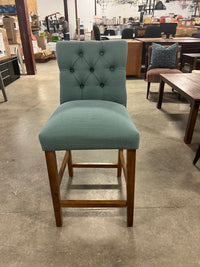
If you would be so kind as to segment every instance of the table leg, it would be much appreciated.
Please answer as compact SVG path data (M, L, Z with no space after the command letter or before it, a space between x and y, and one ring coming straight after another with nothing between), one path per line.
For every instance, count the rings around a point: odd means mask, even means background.
M195 125L198 112L199 108L199 104L198 104L194 102L194 103L191 104L191 107L188 120L187 126L185 134L184 141L186 144L190 144L192 139L194 129Z
M162 102L164 89L165 82L162 80L161 79L159 90L158 100L157 104L157 108L160 109L161 109Z
M180 61L181 62L180 67L181 72L182 71L184 67L185 63L184 57L182 57Z
M193 69L194 59L195 58L192 58L190 63L189 72L191 73Z
M195 70L196 68L197 58L195 58L193 62L192 70Z

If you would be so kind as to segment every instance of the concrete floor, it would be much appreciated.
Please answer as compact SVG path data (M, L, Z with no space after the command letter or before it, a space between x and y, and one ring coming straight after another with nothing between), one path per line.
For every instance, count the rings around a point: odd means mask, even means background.
M59 90L58 69L55 61L37 65L38 72L37 76L23 76L15 82L6 87L8 98L8 103L0 103L0 130L1 134L0 149L0 259L0 266L4 267L9 266L92 266L114 267L151 266L186 266L191 267L200 265L200 160L195 167L192 163L200 138L200 115L198 119L191 145L184 144L183 140L189 109L189 104L185 100L179 101L177 95L168 87L164 96L163 110L157 110L156 105L158 84L152 85L150 99L146 101L146 83L142 80L128 78L127 82L128 102L128 110L141 135L140 148L137 153L137 163L134 228L126 228L126 209L63 209L64 220L62 228L56 228L55 224L46 169L44 155L39 144L38 135L39 131L50 115L59 104ZM69 180L66 172L62 185L62 195L68 194L68 198L116 198L125 197L124 178L117 180L115 170L94 170L76 169L73 181ZM84 152L76 151L73 155L74 161L93 161L97 160L115 161L117 157L116 151L91 151ZM4 99L0 93L0 101ZM58 154L59 161L62 155Z

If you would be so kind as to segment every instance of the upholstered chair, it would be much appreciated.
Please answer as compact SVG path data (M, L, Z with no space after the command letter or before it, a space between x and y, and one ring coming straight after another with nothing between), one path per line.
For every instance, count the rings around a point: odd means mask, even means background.
M148 26L145 31L144 38L160 38L161 36L161 31L159 26L151 25L152 26Z
M127 97L126 92L126 75L127 41L119 40L121 41L96 41L82 42L74 41L57 43L57 58L60 71L60 105L46 123L40 132L39 137L42 148L45 153L54 210L56 223L57 226L62 226L62 213L61 208L68 207L127 207L127 226L133 226L134 193L135 173L135 161L136 151L139 145L139 134L128 113L126 106ZM117 172L117 176L120 176L123 169L126 182L127 196L126 200L62 200L60 196L60 186L66 165L68 165L69 176L73 176L74 168L78 167L89 168L116 168ZM72 150L101 150L103 149L108 150L118 150L118 155L116 163L73 163L72 158ZM56 156L56 151L66 151L60 170L58 171ZM127 154L126 163L123 154L123 150L127 150Z
M125 28L122 32L122 39L133 39L136 38L132 35L135 33L135 29L131 28Z
M149 46L148 55L148 64L149 66L146 73L147 87L147 92L146 96L147 100L150 92L150 87L151 83L160 83L160 74L173 73L182 73L178 68L179 61L180 59L181 47L176 44L171 46L166 45L164 46L157 44L153 43L152 46Z
M115 31L113 30L107 30L107 28L104 32L104 36L105 35L115 36Z

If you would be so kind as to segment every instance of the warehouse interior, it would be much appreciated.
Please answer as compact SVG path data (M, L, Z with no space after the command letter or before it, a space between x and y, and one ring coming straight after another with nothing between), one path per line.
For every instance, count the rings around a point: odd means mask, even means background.
M155 9L157 2L139 1L89 0L85 1L75 0L44 1L40 0L0 0L0 51L0 70L2 80L0 94L1 131L0 152L0 178L1 182L0 195L0 266L106 266L131 266L175 266L192 267L200 266L200 160L193 162L199 148L200 140L200 117L198 111L195 125L190 142L185 142L188 119L192 103L183 95L166 83L164 91L162 107L158 110L159 83L151 83L149 98L146 100L147 86L144 46L143 36L135 36L149 24L161 24L161 18L177 24L176 33L169 41L176 40L184 48L186 38L190 50L181 53L200 53L200 38L191 36L200 32L199 1L162 1L166 9L159 10ZM132 39L127 41L128 53L126 71L127 110L140 135L140 143L136 158L134 217L133 227L127 227L126 208L63 208L63 227L56 227L45 159L38 136L45 123L60 104L60 76L56 51L56 42L96 42L93 30L94 23L98 28L103 38L105 25L119 37L124 29L132 27L136 30ZM112 199L126 199L126 182L123 174L117 178L117 171L112 169L98 169L76 168L72 179L65 171L61 187L61 196L70 199ZM116 162L118 158L117 150L72 150L73 162ZM179 69L184 75L199 75L199 58L192 63L183 57L179 63ZM58 21L63 15L68 23L68 31L64 35ZM59 150L57 157L60 166L64 152ZM111 39L101 42L116 42L120 41ZM5 77L5 63L9 73ZM10 24L18 27L6 29ZM20 28L25 18L27 23ZM49 21L49 33L47 29L47 21ZM194 85L188 83L189 88ZM196 90L198 97L200 91Z

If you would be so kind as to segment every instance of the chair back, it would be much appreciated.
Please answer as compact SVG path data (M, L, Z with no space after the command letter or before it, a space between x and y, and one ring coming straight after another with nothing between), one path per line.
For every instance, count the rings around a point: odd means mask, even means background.
M98 26L97 25L93 25L93 29L95 40L100 40L100 31Z
M195 32L197 33L192 33L192 36L190 37L199 38L200 38L200 32Z
M104 35L108 35L113 36L115 35L115 31L113 30L105 30L104 33Z
M181 53L181 45L178 45L178 47L176 57L176 64L175 62L176 67L177 69L180 61ZM149 46L148 51L148 66L150 65L151 59L152 50L152 46ZM162 45L166 48L170 46L171 45Z
M159 26L148 26L145 31L145 33L144 37L147 38L160 38L161 36L161 31Z
M133 34L135 32L133 28L127 28L123 30L122 33L122 39L134 39Z
M58 65L60 70L60 102L61 104L68 101L77 100L103 100L116 102L126 106L126 70L127 48L127 42L123 40L117 41L74 41L66 42L64 41L58 42L56 48Z

